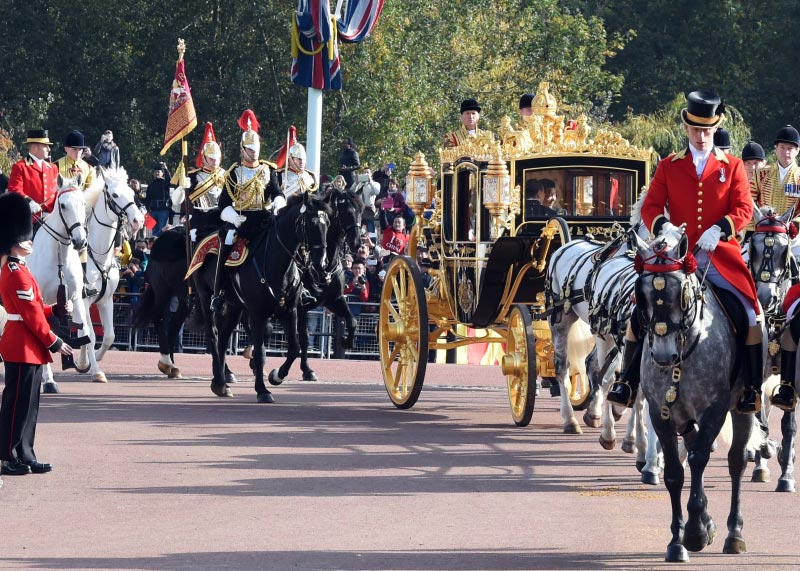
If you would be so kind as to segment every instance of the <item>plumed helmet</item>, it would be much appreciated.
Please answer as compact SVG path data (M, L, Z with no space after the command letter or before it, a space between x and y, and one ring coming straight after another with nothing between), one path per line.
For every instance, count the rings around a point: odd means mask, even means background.
M303 145L297 142L289 148L289 156L297 159L306 160L306 151Z
M800 147L800 134L797 129L790 125L787 125L779 130L775 138L774 144L778 145L777 144L781 142L793 144Z
M743 161L752 160L766 160L765 152L762 146L758 143L754 141L749 141L742 149L741 157Z
M714 133L713 142L714 140L714 146L719 148L723 150L731 149L731 142L729 133L726 129L720 128Z
M248 109L243 112L238 121L238 124L243 131L241 142L241 148L255 151L257 155L260 150L260 138L258 132L260 125L253 111Z
M213 126L211 122L206 122L202 144L195 161L195 166L198 168L202 168L204 164L204 157L214 159L218 158L221 159L222 157L221 149L217 141L213 130Z
M31 211L27 199L23 195L16 192L7 192L0 195L0 254L7 254L14 245L31 239L33 234Z

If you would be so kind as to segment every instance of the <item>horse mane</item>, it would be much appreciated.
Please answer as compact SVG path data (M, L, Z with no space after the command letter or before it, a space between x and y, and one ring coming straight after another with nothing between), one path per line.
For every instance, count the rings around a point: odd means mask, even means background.
M308 194L307 197L308 203L306 203L305 193L296 193L288 198L286 209L288 210L293 208L302 206L304 204L309 204L314 209L324 211L329 217L333 216L333 212L330 206L323 201L323 200L312 194Z
M92 209L93 209L97 202L105 187L106 183L102 176L96 176L93 181L92 185L88 188L84 190L84 197L86 202L87 212Z
M359 212L363 212L365 205L361 196L354 190L347 189L340 191L332 187L330 187L322 196L322 198L327 204L336 197L342 196Z

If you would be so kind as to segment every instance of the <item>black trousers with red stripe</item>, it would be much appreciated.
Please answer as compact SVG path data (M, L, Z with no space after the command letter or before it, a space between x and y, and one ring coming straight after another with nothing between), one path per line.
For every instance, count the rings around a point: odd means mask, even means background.
M38 416L42 375L42 365L5 362L5 385L0 406L0 460L8 461L16 458L25 463L35 462L34 442Z

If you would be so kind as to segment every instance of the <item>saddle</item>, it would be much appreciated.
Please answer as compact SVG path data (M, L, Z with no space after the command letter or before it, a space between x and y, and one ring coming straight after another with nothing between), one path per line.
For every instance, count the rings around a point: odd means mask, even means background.
M211 254L217 255L219 251L219 235L213 234L208 236L199 243L194 253L190 264L184 279L189 279L204 263L206 257ZM237 267L242 265L248 257L249 251L248 245L250 240L242 239L237 239L234 244L228 257L225 264L226 267Z

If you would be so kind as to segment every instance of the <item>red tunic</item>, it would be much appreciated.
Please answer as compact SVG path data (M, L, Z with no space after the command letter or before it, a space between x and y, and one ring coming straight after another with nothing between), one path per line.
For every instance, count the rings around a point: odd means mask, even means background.
M0 353L5 361L15 363L42 364L52 362L52 356L48 349L58 342L59 338L53 333L47 320L52 314L52 306L44 305L39 287L26 265L15 258L8 257L0 270L0 295L9 318L0 340ZM21 321L14 317L20 315Z
M752 218L752 202L749 183L741 159L727 155L715 148L709 156L702 177L698 179L690 151L687 149L660 161L641 210L642 218L654 234L658 233L662 224L667 221L663 209L668 206L670 222L677 227L685 223L690 250L694 248L698 240L705 230L716 224L723 230L723 236L713 254L712 263L722 276L751 302L756 314L760 314L755 283L741 255L740 245L736 239L736 233L744 228Z
M12 166L8 184L8 190L22 194L40 205L43 211L48 213L53 211L58 190L57 185L57 179L59 172L57 165L42 160L39 165L29 156L19 161Z

